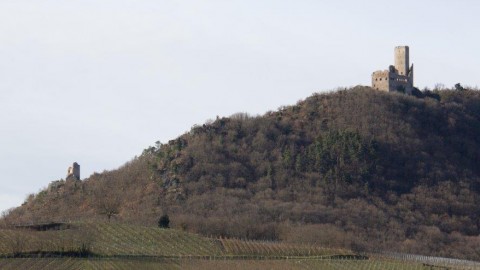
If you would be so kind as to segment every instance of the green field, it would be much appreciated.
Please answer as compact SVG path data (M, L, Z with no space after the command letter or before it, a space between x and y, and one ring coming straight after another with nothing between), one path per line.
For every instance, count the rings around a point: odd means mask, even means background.
M361 269L474 269L472 268L441 268L423 264L375 257L355 257L353 252L346 250L324 248L320 246L258 241L247 241L235 239L213 239L177 230L120 224L100 223L72 223L64 226L60 229L40 231L29 228L8 228L0 229L0 257L0 269L195 269Z

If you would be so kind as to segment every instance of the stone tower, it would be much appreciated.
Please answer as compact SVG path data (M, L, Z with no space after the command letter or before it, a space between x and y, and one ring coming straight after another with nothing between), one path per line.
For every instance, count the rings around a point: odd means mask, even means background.
M410 67L409 58L409 46L397 46L394 50L394 65L389 66L389 70L377 71L373 72L372 77L372 88L378 90L391 92L392 91L398 91L407 93L411 93L413 86L413 63Z
M394 51L395 57L395 65L394 63L395 68L398 72L399 75L407 75L409 71L409 47L407 46L397 46Z
M74 162L68 169L67 174L67 179L71 178L72 177L76 179L76 180L80 180L80 165L78 163Z

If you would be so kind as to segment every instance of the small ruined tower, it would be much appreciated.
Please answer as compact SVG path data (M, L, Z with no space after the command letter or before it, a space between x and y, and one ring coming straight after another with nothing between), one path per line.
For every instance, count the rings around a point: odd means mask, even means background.
M78 163L74 162L68 169L67 174L67 179L74 178L72 179L80 180L80 165Z

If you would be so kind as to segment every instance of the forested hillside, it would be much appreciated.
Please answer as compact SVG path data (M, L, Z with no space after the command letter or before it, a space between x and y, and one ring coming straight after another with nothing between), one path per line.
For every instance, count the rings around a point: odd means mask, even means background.
M172 226L193 232L209 235L308 243L320 243L330 246L351 248L355 250L387 250L480 260L480 134L480 91L464 89L417 93L418 97L375 91L366 86L314 95L293 105L255 117L240 113L227 118L220 118L192 128L189 132L165 144L159 143L144 150L142 154L118 169L93 175L83 181L60 181L37 194L29 196L23 205L9 212L3 220L12 223L99 219L140 224L155 224L161 215L168 213Z

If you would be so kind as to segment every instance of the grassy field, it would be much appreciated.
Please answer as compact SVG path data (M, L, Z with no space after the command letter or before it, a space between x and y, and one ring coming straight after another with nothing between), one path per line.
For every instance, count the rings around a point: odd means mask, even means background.
M313 245L304 245L287 243L277 242L255 241L250 241L234 239L220 239L222 247L226 254L237 255L244 255L272 257L279 256L317 256L340 255L352 254L351 251L339 249L329 249Z
M213 239L177 230L119 224L101 223L91 224L87 223L69 224L68 229L56 230L38 231L26 229L0 229L0 255L10 255L15 253L44 252L60 252L77 251L81 249L88 249L91 253L101 256L120 256L127 255L173 257L184 256L234 256L318 256L336 254L352 254L348 251L337 249L327 249L316 246L311 246L259 241L249 241L230 239Z
M357 269L372 270L376 269L381 270L391 269L406 270L410 269L414 270L419 269L445 269L443 268L433 268L419 264L382 260L352 261L354 260L311 260L307 259L299 260L210 260L168 259L160 260L142 259L144 260L134 259L102 258L89 259L69 258L16 258L14 259L0 259L0 269L73 269L123 269L127 270L132 269L204 269L208 270L217 269L319 269L331 270L336 269Z
M183 255L218 255L222 254L221 248L210 239L187 233L175 230L161 229L157 228L117 224L109 224L99 223L97 224L71 224L70 228L61 230L36 231L24 229L8 229L0 230L0 255L11 254L17 252L34 252L41 251L45 252L62 251L75 251L84 248L89 249L92 253L105 256L118 255L174 256Z
M422 264L382 258L351 257L354 253L347 250L323 248L319 246L260 241L247 241L235 239L213 239L177 230L109 223L70 223L57 230L40 231L29 228L18 228L0 229L0 258L0 269L131 269L292 269L470 269L468 268L434 268Z

